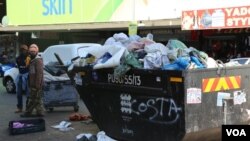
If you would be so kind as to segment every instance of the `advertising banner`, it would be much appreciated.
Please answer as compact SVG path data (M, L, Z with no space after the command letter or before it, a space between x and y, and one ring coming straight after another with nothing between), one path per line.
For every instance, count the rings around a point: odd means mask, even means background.
M123 0L65 0L7 0L7 14L9 21L8 25L28 25L51 24L75 23L99 22L105 22L110 20L115 10L119 7Z
M13 26L26 25L33 25L56 24L86 23L108 22L133 21L140 21L145 20L149 21L153 20L172 19L180 19L182 15L186 16L186 21L189 22L194 16L195 11L189 11L187 10L200 9L210 9L206 14L205 10L198 10L197 15L201 19L203 13L204 17L204 28L208 28L206 24L210 22L206 19L209 15L213 16L212 15L216 7L232 7L240 6L249 5L249 0L242 0L238 1L234 0L225 0L221 1L215 0L204 0L200 1L194 0L175 0L173 3L172 0L6 0L7 5L7 14L4 26L13 25ZM187 26L191 23L185 24L186 29L193 29ZM216 14L220 17L220 10L214 15L216 18ZM223 8L222 9L222 13L226 14ZM187 12L182 14L182 10ZM228 11L229 13L233 13L232 11ZM191 18L187 17L190 16Z
M213 29L234 28L240 28L249 27L250 25L250 5L247 6L235 7L222 8L208 9L197 10L183 11L182 12L182 18L181 16L182 22L181 20L182 26L182 30L190 30L209 29Z

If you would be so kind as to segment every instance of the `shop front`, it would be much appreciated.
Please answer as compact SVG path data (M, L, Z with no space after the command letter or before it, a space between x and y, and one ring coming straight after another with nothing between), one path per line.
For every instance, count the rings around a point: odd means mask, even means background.
M15 35L11 34L3 34L5 35L0 35L0 54L1 52L0 60L0 64L14 63L15 62L16 52L18 51L16 47L17 41L17 37Z
M138 0L110 0L108 1L96 0L86 3L86 1L60 0L56 1L48 0L37 1L27 0L20 1L12 0L8 0L6 5L7 13L5 26L0 26L0 32L18 33L18 43L37 43L43 51L49 45L82 42L87 42L104 43L105 39L111 36L115 33L122 32L129 34L128 29L130 23L135 21L137 28L137 35L144 36L148 33L152 33L156 42L161 42L165 44L170 38L176 38L187 44L187 46L192 46L205 51L210 51L209 46L211 46L214 39L220 38L230 40L237 37L237 40L243 40L238 38L238 34L231 36L232 35L217 32L224 28L243 28L248 29L249 9L247 2L243 1L236 2L232 0L227 3L219 2L215 0L209 1L198 2L194 0L187 1L177 0L178 5L164 1ZM222 20L227 20L227 25L223 27ZM245 17L243 20L239 18L232 18L236 16ZM230 8L216 8L220 6ZM190 9L201 9L199 10L188 10ZM100 6L95 4L100 2ZM196 3L193 6L189 4ZM245 32L243 31L243 36L245 36ZM231 7L234 5L239 7ZM190 5L190 7L185 6Z
M221 7L210 9L191 10L182 12L182 30L190 30L195 33L199 33L202 35L201 42L200 40L202 50L206 51L210 56L216 59L219 59L225 62L232 58L249 57L250 45L250 8L249 4L244 6L232 7Z

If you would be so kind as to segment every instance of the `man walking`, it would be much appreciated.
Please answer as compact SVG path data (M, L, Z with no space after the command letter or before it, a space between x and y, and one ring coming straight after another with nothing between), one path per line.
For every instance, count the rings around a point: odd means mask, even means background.
M23 117L27 117L36 116L40 116L38 117L44 116L44 111L42 99L42 94L43 76L43 62L42 58L38 55L39 49L37 45L36 44L32 44L29 48L29 52L31 59L30 65L29 68L29 79L28 83L30 92L30 99L26 109L25 113L20 116ZM32 115L32 113L35 108L36 110L36 115Z
M22 95L24 91L27 97L26 102L26 107L28 102L29 96L29 92L27 83L28 81L28 73L29 69L30 57L28 55L28 46L24 44L23 43L20 47L20 54L16 59L16 61L19 72L18 76L16 80L16 85L17 103L17 111L16 109L15 113L19 113L22 112L23 106L23 97Z

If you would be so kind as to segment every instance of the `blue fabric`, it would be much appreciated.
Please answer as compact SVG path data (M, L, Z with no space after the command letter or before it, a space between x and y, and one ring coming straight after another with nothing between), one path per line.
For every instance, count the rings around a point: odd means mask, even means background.
M191 61L195 63L197 66L197 68L205 68L205 66L201 63L197 57L193 56L191 56Z
M163 66L163 70L183 70L177 63L173 63L171 64L167 64Z
M21 74L19 73L17 78L16 81L16 85L18 89L19 86L20 85L22 90L24 90L28 89L28 83L27 85L28 79L28 71L27 73Z
M176 62L182 69L186 69L189 65L190 60L189 57L181 57L177 58Z
M163 70L184 70L188 67L190 63L189 64L190 60L189 57L180 57L175 60L177 61L172 62L174 63L164 65L163 68Z
M23 96L22 98L23 91L25 92L26 96L29 96L29 91L27 81L28 83L28 73L20 74L20 72L16 80L16 86L17 102L17 107L21 109L23 108Z

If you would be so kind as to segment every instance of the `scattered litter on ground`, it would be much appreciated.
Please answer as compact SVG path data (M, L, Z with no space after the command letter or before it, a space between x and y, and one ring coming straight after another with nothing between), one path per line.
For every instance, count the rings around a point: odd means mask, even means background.
M61 121L58 125L50 126L53 128L59 129L61 131L67 131L74 130L74 128L70 127L71 123L66 121Z
M96 134L98 135L94 135L89 133L82 133L76 136L76 141L117 141L113 139L106 135L104 131L101 131Z
M85 115L78 113L74 113L70 115L69 118L70 121L82 121L86 120L91 119L91 116L89 115Z

